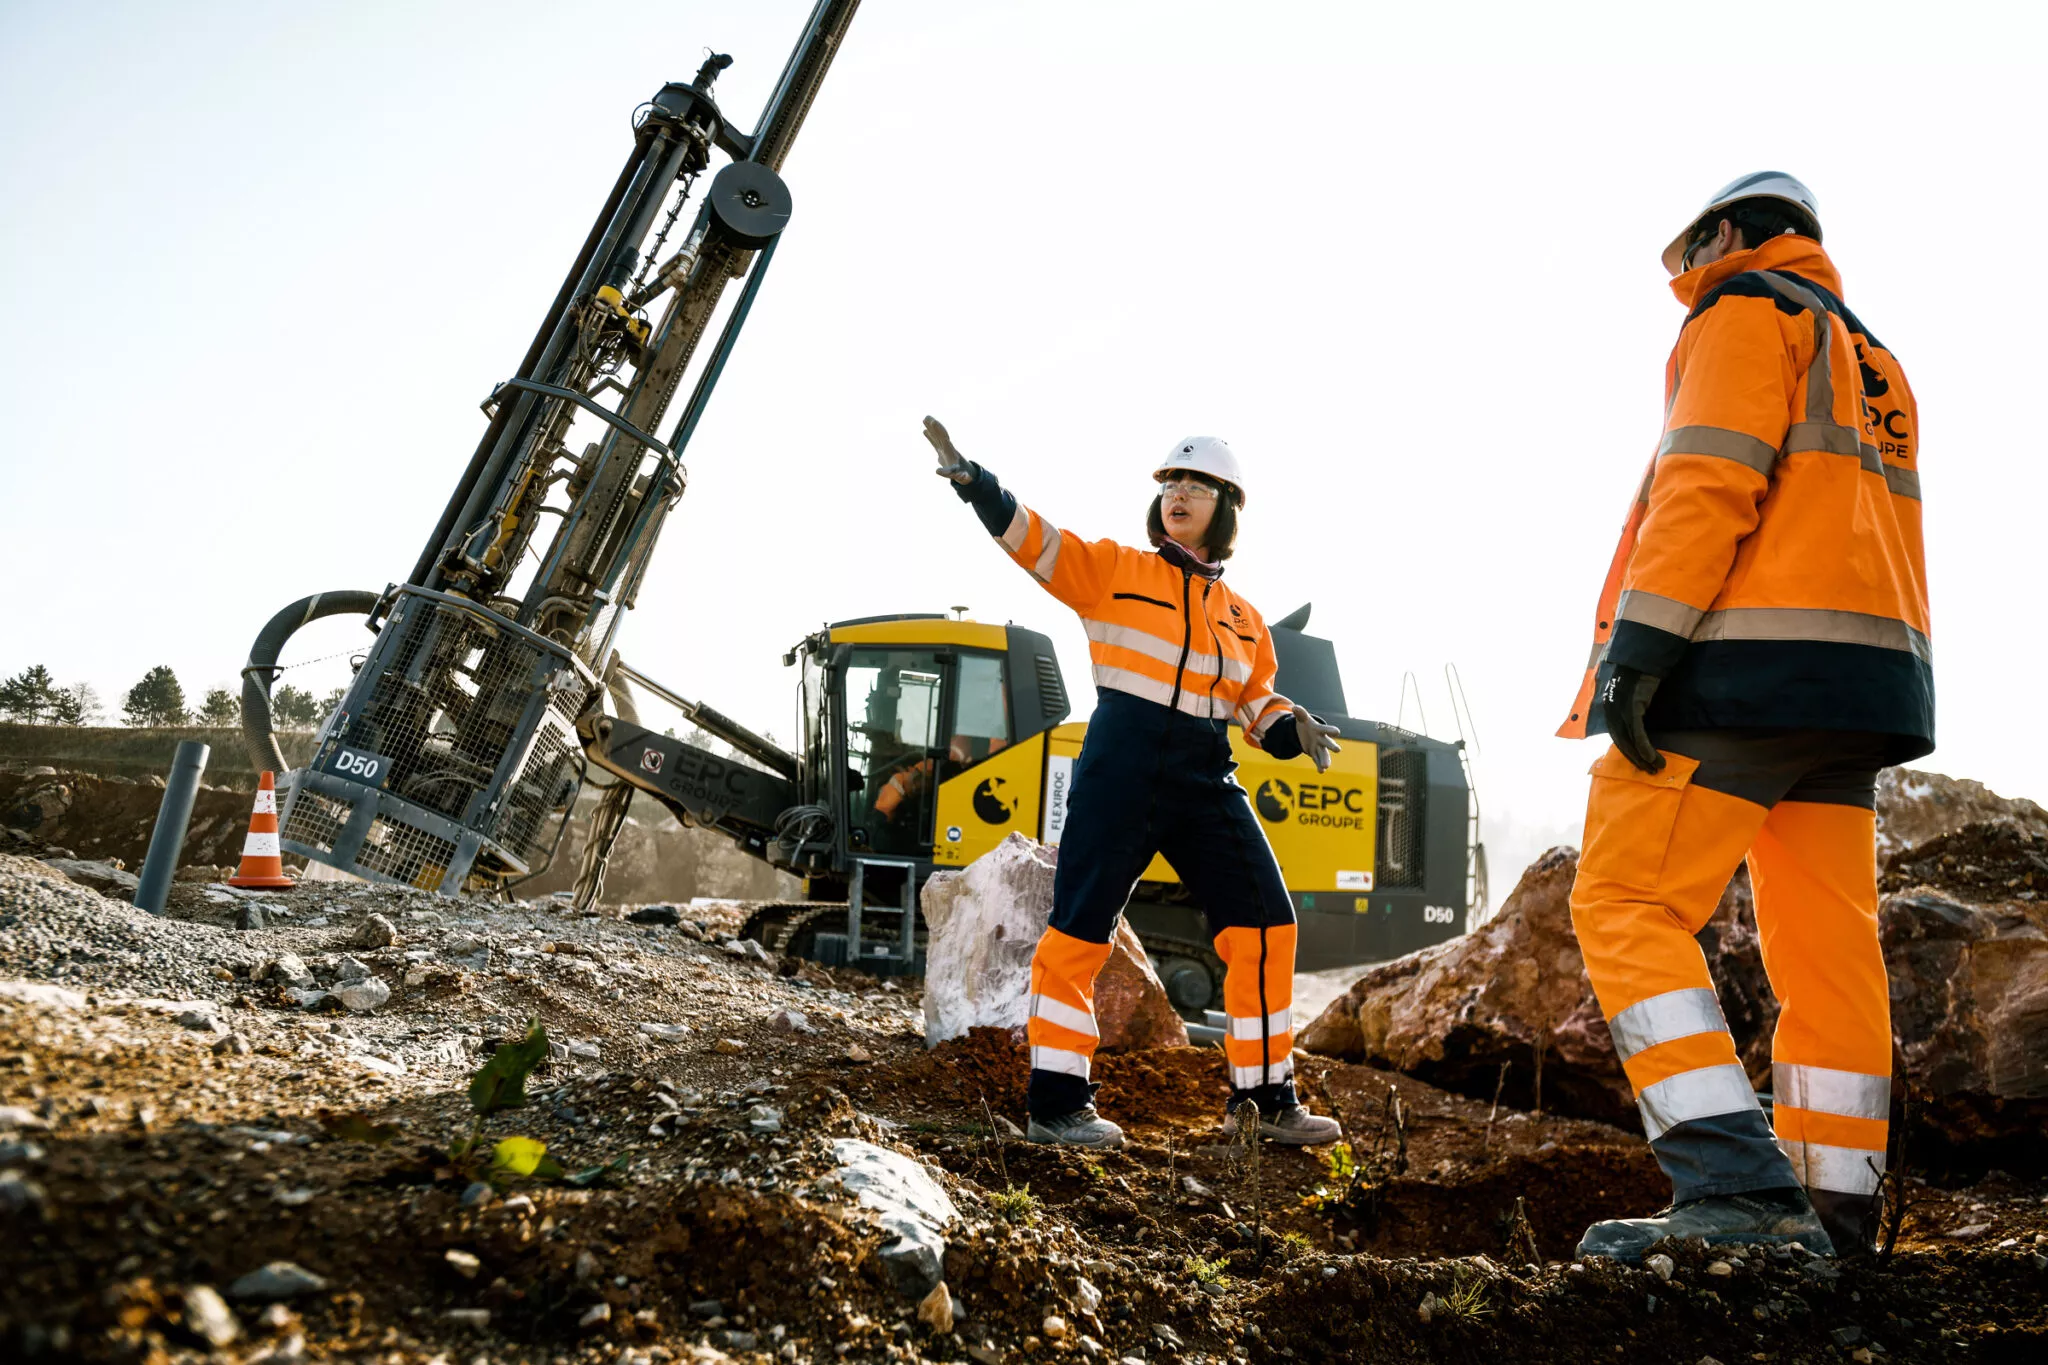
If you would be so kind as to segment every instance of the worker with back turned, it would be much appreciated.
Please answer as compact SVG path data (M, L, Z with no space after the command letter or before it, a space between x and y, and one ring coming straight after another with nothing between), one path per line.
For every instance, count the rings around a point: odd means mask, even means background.
M1663 253L1686 317L1667 365L1665 431L1627 519L1599 603L1593 655L1562 735L1608 734L1613 746L1595 762L1572 912L1583 955L1655 1154L1674 1185L1673 1205L1658 1216L1598 1223L1586 1233L1579 1253L1634 1259L1661 1237L1800 1244L1815 1252L1867 1250L1887 1146L1892 1051L1886 971L1878 931L1873 796L1877 770L1932 751L1934 708L1914 401L1900 364L1846 305L1810 190L1791 176L1763 171L1724 187ZM1696 934L1746 857L1764 962L1781 1009L1773 1039L1768 1122L1720 1010Z
M1220 439L1196 437L1177 443L1152 470L1156 488L1147 518L1151 549L1081 539L1018 502L990 472L959 454L943 426L927 417L926 435L941 457L940 468L1005 553L1084 620L1099 699L1074 774L1049 923L1034 952L1026 1032L1031 1064L1027 1097L1030 1139L1091 1147L1120 1146L1123 1131L1095 1110L1090 1074L1099 1034L1092 1005L1095 979L1109 956L1116 923L1147 864L1162 854L1205 912L1225 971L1226 1057L1232 1087L1224 1128L1233 1134L1251 1101L1266 1139L1294 1145L1329 1143L1341 1135L1339 1124L1300 1105L1291 1081L1296 915L1277 863L1242 788L1232 781L1231 725L1273 759L1309 758L1321 772L1337 749L1336 730L1277 693L1274 645L1259 613L1220 580L1244 499L1244 481L1233 452Z

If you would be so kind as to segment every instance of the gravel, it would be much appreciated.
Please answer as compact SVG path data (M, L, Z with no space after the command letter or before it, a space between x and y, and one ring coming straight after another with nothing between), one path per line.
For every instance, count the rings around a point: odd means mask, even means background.
M75 883L37 860L0 854L0 974L59 982L67 986L113 988L137 995L185 999L229 999L237 990L213 974L214 967L252 967L258 953L216 927L154 916Z

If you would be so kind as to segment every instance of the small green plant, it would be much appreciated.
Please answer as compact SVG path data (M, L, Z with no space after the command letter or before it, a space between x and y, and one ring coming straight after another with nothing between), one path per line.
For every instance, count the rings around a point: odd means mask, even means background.
M1081 1165L1081 1171L1084 1178L1090 1182L1098 1184L1105 1183L1109 1180L1108 1174L1101 1165L1095 1162L1084 1160Z
M1291 1261L1312 1254L1315 1248L1313 1242L1303 1233L1296 1231L1283 1234L1278 1245L1283 1260Z
M988 1198L989 1205L996 1214L1006 1220L1014 1223L1027 1224L1035 1221L1039 1200L1031 1193L1028 1183L1023 1186L1008 1186L1000 1193L991 1194Z
M1486 1298L1485 1287L1479 1278L1460 1270L1455 1277L1455 1286L1449 1294L1438 1297L1438 1303L1450 1317L1463 1321L1475 1323L1491 1315L1494 1310Z
M1184 1262L1184 1273L1198 1284L1222 1284L1227 1278L1228 1262L1220 1257L1212 1260L1190 1255Z

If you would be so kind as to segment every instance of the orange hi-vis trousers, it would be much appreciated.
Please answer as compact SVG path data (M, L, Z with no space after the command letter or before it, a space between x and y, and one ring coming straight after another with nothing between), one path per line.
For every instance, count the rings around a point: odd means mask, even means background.
M1892 1051L1886 971L1878 936L1873 784L1884 753L1883 737L1844 732L1731 730L1652 733L1667 765L1656 774L1640 772L1612 747L1594 764L1583 851L1570 907L1587 969L1638 1102L1647 1138L1674 1185L1674 1201L1804 1185L1841 1251L1865 1242L1886 1155ZM1770 1127L1740 1063L1695 935L1712 916L1728 880L1747 857L1764 964L1781 1009L1773 1044L1773 1118Z
M1090 1102L1092 1061L1099 1039L1093 1006L1095 978L1110 955L1110 938L1138 879L1156 854L1164 856L1204 911L1215 951L1224 964L1225 1047L1235 1103L1251 1097L1266 1114L1296 1100L1292 1085L1292 991L1297 939L1294 911L1280 869L1244 791L1230 780L1232 765L1226 723L1183 715L1138 697L1103 690L1074 776L1055 882L1051 921L1033 956L1027 1036L1031 1058L1030 1112L1041 1119L1072 1113Z
M1214 938L1214 947L1225 964L1224 1003L1228 1026L1224 1047L1234 1092L1253 1092L1289 1081L1292 1074L1291 994L1298 930L1291 924L1265 927L1226 927ZM1048 927L1034 954L1027 1035L1032 1069L1088 1080L1099 1037L1093 1009L1093 983L1111 952L1109 944L1097 944Z

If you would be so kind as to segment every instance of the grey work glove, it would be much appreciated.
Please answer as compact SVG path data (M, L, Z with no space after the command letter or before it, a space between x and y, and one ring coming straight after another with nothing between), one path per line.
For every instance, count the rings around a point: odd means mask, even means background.
M1299 704L1292 708L1295 727L1303 754L1310 758L1319 774L1328 771L1332 755L1342 750L1333 738L1340 733L1338 728L1320 721Z
M924 434L938 454L940 461L936 473L959 485L971 484L979 474L978 467L958 452L944 426L935 418L928 416L924 419Z
M1628 666L1615 665L1597 699L1607 731L1616 747L1632 765L1645 772L1654 773L1663 769L1666 761L1648 735L1644 718L1661 679Z

